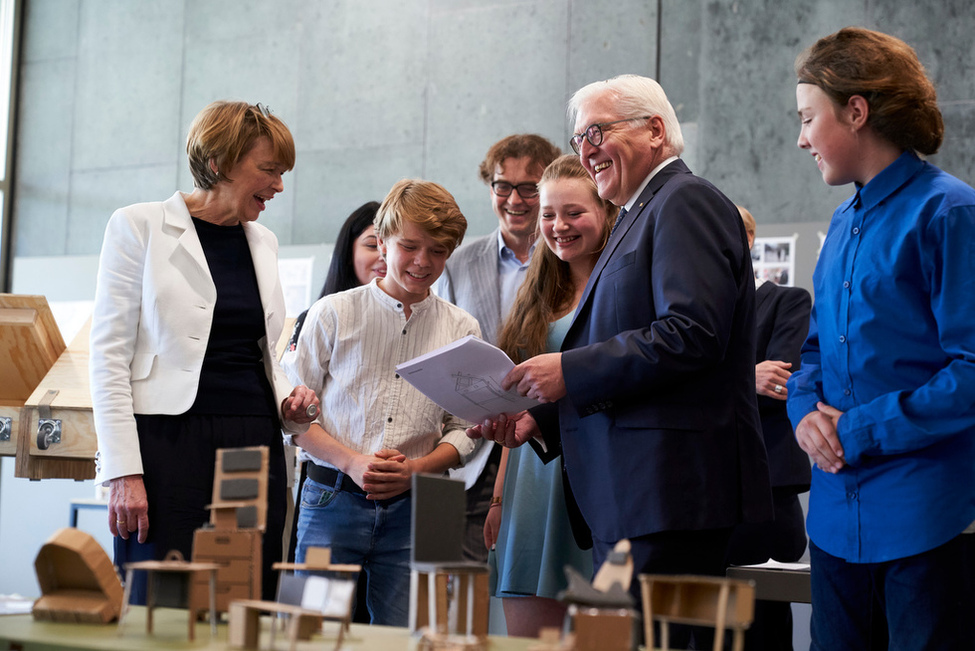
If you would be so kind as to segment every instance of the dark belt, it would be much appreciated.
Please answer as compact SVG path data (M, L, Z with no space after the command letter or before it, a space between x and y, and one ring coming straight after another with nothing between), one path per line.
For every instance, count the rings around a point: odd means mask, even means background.
M363 495L367 495L366 491L357 485L349 476L335 469L317 465L311 462L306 462L307 476L311 479L319 483L332 488L339 488L343 491ZM342 482L337 482L340 477Z
M317 465L309 461L305 465L307 477L318 483L332 488L364 496L368 493L357 485L349 476L334 469ZM390 504L402 499L409 498L411 494L411 490L407 490L392 498L384 500L376 500L380 504Z

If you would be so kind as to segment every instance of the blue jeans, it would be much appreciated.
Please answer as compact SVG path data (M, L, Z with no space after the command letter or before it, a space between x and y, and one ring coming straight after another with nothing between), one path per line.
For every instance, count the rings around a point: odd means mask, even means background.
M975 606L975 535L960 535L939 547L911 557L878 563L851 563L826 553L810 542L812 596L811 649L816 651L935 650L956 651L962 649L975 649L975 637L971 621Z
M366 602L373 624L406 627L408 622L410 586L411 518L411 501L408 496L382 501L367 500L365 496L328 486L307 478L303 486L298 522L296 562L303 563L307 547L330 547L332 562L342 564L361 564L367 577Z

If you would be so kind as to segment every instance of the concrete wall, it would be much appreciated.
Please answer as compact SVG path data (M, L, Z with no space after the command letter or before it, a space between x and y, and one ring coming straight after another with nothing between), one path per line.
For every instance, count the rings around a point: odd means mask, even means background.
M826 0L815 3L761 0L586 0L349 0L264 2L260 0L31 0L26 3L15 210L15 256L95 255L111 210L131 202L164 198L191 185L183 151L186 131L195 113L213 99L235 98L268 104L294 131L299 163L262 219L285 245L332 242L344 217L364 200L381 198L393 182L405 176L422 176L442 183L453 192L471 223L470 235L487 233L495 224L476 168L489 144L511 132L537 131L567 149L564 103L571 92L587 82L627 71L660 77L686 129L689 165L753 211L764 235L764 225L811 223L814 235L850 189L825 187L808 156L794 147L797 133L792 65L795 55L815 38L851 23L887 30L912 42L937 83L949 135L936 163L970 182L975 174L975 54L971 37L975 14L966 0L918 4L909 0ZM800 267L811 269L817 241L804 230L800 239Z

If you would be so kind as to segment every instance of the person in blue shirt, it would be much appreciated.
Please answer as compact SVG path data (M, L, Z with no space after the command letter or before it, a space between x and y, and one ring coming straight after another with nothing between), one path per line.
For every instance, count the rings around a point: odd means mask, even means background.
M812 568L812 649L975 649L971 617L975 610L975 536L963 534L975 521L975 189L918 157L938 151L944 130L934 88L912 48L895 37L859 28L847 28L817 41L796 60L798 112L801 124L798 146L812 155L827 185L855 184L855 194L835 210L814 275L815 303L799 369L788 380L788 410L799 444L815 461L807 522Z

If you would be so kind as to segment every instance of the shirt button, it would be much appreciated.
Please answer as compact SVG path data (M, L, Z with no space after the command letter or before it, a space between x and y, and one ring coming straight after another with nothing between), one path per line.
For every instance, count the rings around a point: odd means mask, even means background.
M393 421L392 417L388 417L387 422L390 423Z
M400 376L397 372L395 375L394 373L395 379L400 379Z
M843 286L843 287L848 289L851 285L852 284L848 281L844 281Z
M851 391L850 389L845 389L844 391L844 395L849 396L850 396L852 392Z
M846 338L845 335L840 335L839 337L839 341L840 343L844 343L846 342Z
M403 335L406 335L406 329L404 328L402 332Z
M858 234L860 231L859 227L855 227L851 230L854 235L858 235Z

